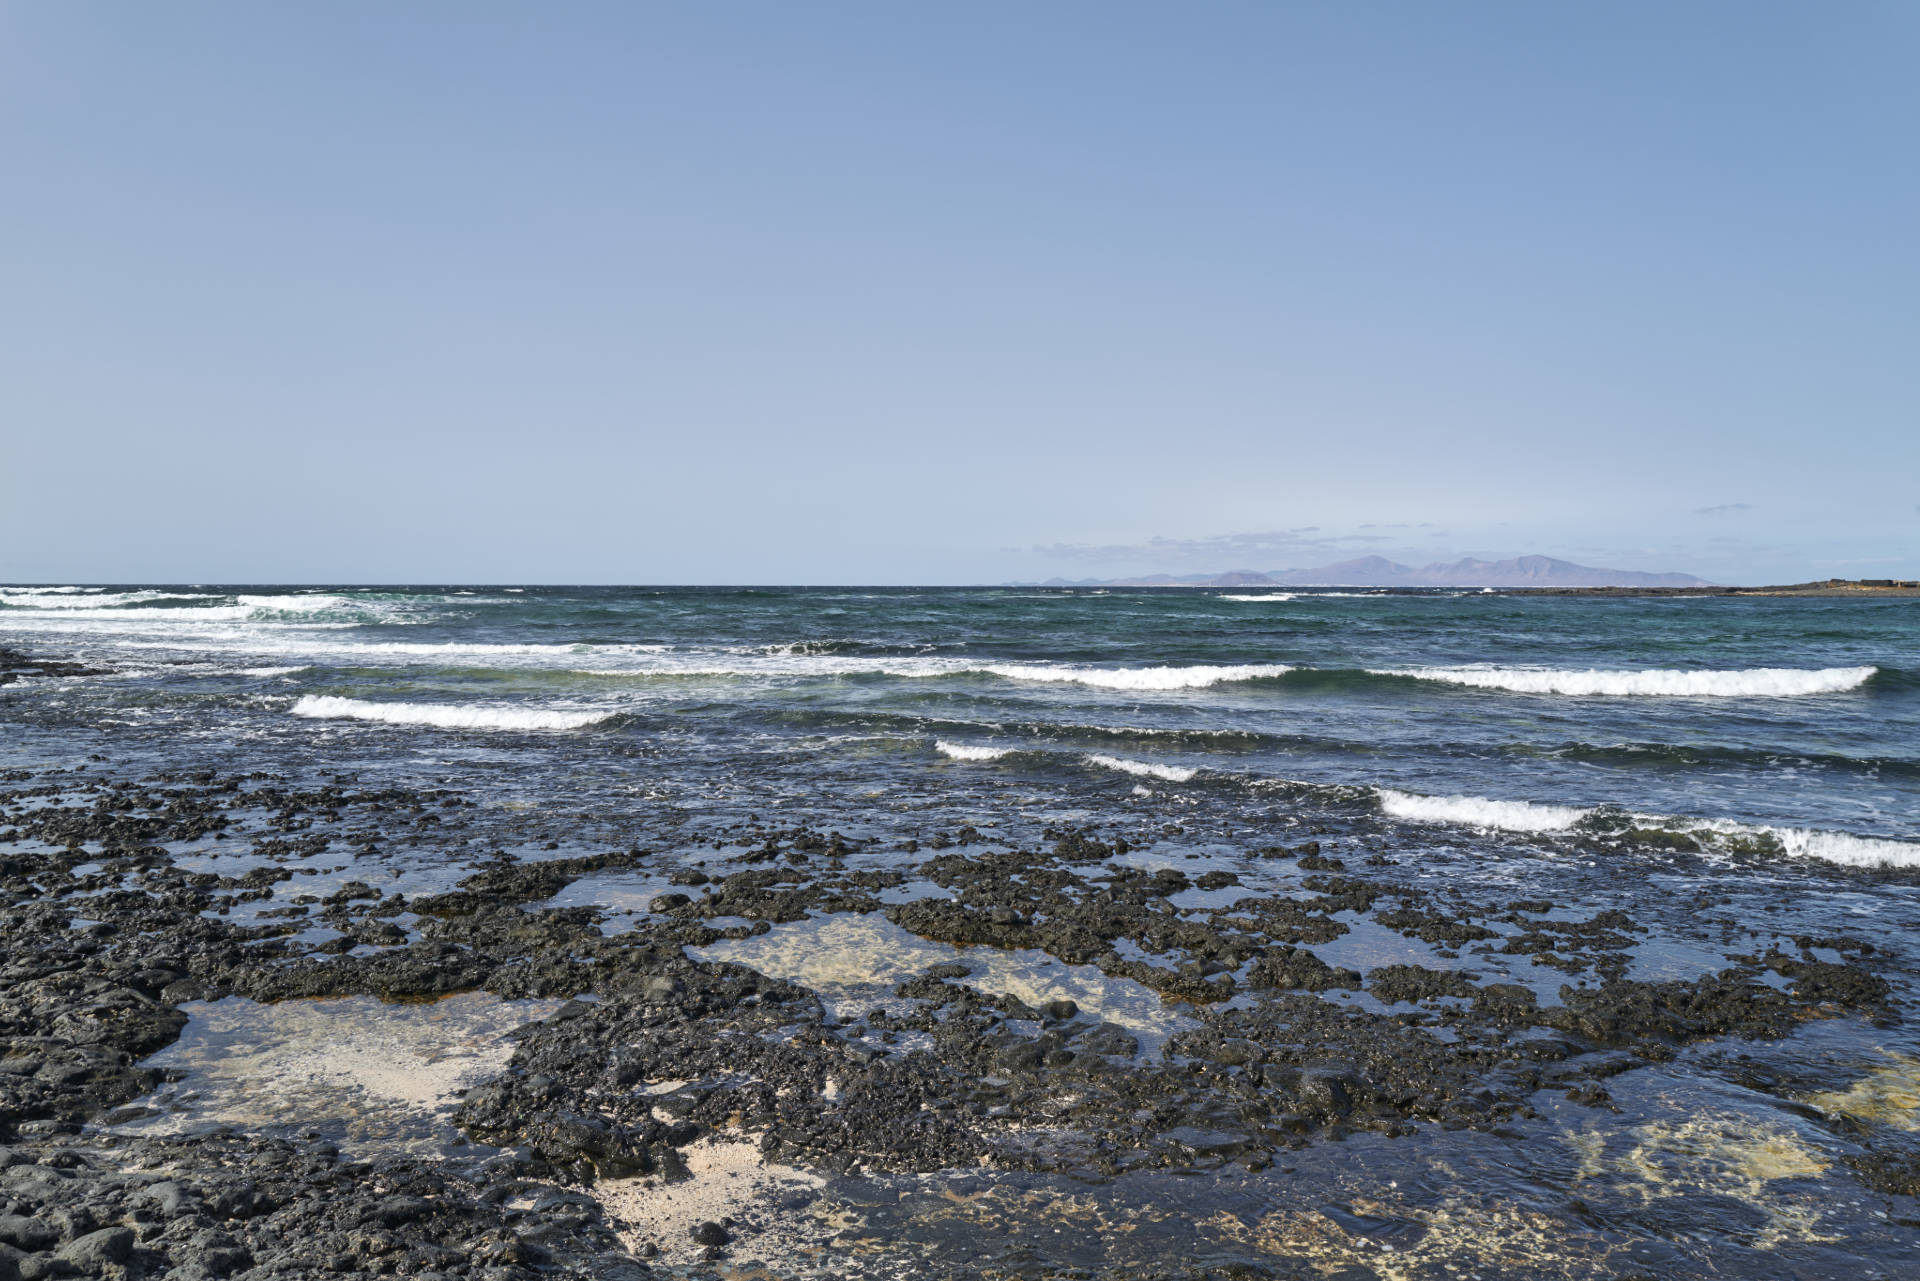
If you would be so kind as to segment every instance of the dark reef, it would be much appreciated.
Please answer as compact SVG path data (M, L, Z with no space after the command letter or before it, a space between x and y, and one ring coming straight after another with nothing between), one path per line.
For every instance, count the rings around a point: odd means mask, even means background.
M928 836L942 851L886 872L849 866L863 848L835 834L763 825L723 834L733 855L695 868L644 848L538 861L488 854L454 886L411 898L358 881L249 915L308 858L336 843L369 855L400 825L457 827L471 800L446 789L304 787L261 775L124 780L15 771L1 797L0 1139L0 1276L276 1276L328 1272L501 1277L558 1271L643 1276L585 1190L606 1179L683 1176L682 1150L713 1132L748 1133L781 1162L829 1171L1051 1170L1093 1180L1133 1171L1260 1170L1302 1146L1365 1130L1392 1137L1426 1127L1495 1129L1530 1114L1542 1089L1604 1111L1611 1080L1704 1039L1781 1037L1808 1019L1893 1015L1871 947L1841 938L1751 957L1693 981L1639 982L1622 977L1621 955L1643 931L1619 910L1576 919L1542 901L1468 903L1379 876L1353 876L1315 845L1248 852L1298 865L1297 893L1235 897L1238 877L1113 864L1124 843L1089 831L1049 831L1030 847L968 830ZM457 1121L478 1145L459 1159L400 1154L356 1161L323 1140L226 1134L157 1138L115 1132L161 1075L140 1061L181 1034L187 1002L350 995L414 1002L473 989L567 1002L521 1035L507 1070L465 1096ZM689 959L683 949L839 913L880 914L918 937L974 947L1027 949L1141 984L1190 1015L1156 1055L1131 1032L1058 999L1038 1008L972 985L965 961L933 967L897 987L898 1008L835 1019L815 992L738 965ZM1343 937L1357 920L1450 949L1545 956L1570 979L1549 1002L1527 986L1413 964L1334 968L1306 948ZM658 865L691 891L660 895L629 932L603 935L596 908L541 906L579 877ZM185 870L170 850L245 831L254 865L237 876ZM1911 1193L1914 1154L1890 1149L1864 1162L1869 1184ZM751 1245L751 1224L713 1227L710 1257ZM1214 909L1174 908L1169 897L1199 887L1233 899ZM682 1083L664 1098L639 1088L664 1079Z

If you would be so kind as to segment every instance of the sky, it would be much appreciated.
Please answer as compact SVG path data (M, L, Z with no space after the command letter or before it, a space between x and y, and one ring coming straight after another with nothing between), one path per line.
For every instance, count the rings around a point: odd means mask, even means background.
M955 583L1308 566L1374 553L1409 562L1530 554L1743 583L1920 574L1920 7L1909 3L1012 3L193 3L0 3L0 580L23 582Z

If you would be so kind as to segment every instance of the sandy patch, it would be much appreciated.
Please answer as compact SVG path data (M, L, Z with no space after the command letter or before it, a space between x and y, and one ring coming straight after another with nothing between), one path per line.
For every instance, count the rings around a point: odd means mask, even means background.
M1681 1122L1660 1121L1633 1127L1624 1133L1625 1151L1616 1151L1606 1136L1592 1130L1569 1137L1580 1154L1578 1179L1605 1179L1618 1190L1646 1201L1711 1193L1744 1202L1766 1215L1766 1225L1748 1242L1756 1249L1771 1249L1788 1242L1818 1242L1838 1239L1820 1231L1827 1194L1774 1185L1821 1176L1832 1163L1789 1128L1727 1115L1707 1115Z
M1920 1059L1890 1053L1891 1064L1874 1070L1844 1091L1818 1093L1806 1097L1805 1102L1830 1114L1842 1115L1907 1131L1920 1131Z
M1502 1203L1449 1202L1432 1208L1361 1199L1354 1200L1340 1216L1318 1210L1274 1212L1250 1223L1223 1210L1198 1224L1223 1236L1302 1265L1308 1275L1335 1277L1363 1275L1390 1281L1422 1281L1435 1277L1473 1277L1483 1269L1507 1275L1582 1281L1617 1276L1612 1246L1559 1220L1524 1207Z
M733 1221L728 1254L734 1260L776 1261L815 1252L836 1230L811 1210L826 1180L815 1174L764 1160L756 1141L742 1137L710 1136L681 1150L692 1178L671 1184L652 1178L601 1182L592 1189L628 1251L639 1252L650 1243L658 1249L661 1261L670 1265L699 1262L704 1247L692 1239L692 1229L704 1222Z

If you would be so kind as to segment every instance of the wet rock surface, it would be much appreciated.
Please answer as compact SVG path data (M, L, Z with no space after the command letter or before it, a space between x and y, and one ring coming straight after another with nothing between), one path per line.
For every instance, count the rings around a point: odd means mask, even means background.
M1825 1020L1896 1024L1901 1009L1886 955L1845 936L1769 942L1692 978L1630 978L1629 956L1650 930L1624 912L1441 890L1408 877L1358 838L1238 849L1250 872L1141 865L1138 853L1166 832L965 826L895 842L752 820L702 834L664 828L598 853L504 852L503 827L458 788L373 786L208 772L129 779L96 770L10 772L0 807L0 1276L649 1275L663 1249L698 1250L694 1270L758 1256L753 1226L701 1218L677 1242L637 1240L590 1193L614 1183L669 1187L689 1179L689 1154L719 1139L751 1139L765 1160L842 1179L994 1173L1102 1181L1165 1175L1283 1173L1309 1147L1361 1138L1411 1144L1432 1133L1502 1136L1562 1105L1607 1123L1621 1082L1701 1047L1778 1042ZM367 997L420 1004L467 991L565 1002L518 1033L507 1066L458 1102L465 1151L357 1155L321 1136L237 1130L160 1137L117 1128L167 1077L145 1060L180 1037L192 1002ZM846 993L698 953L849 915L884 922L953 953L847 1007ZM1010 953L1125 988L1178 1017L1160 1033L1063 995L1018 996L981 959ZM1864 1188L1898 1200L1917 1193L1908 1136L1795 1103L1812 1087L1752 1069L1747 1078L1859 1142L1853 1165ZM577 882L640 875L674 885L617 932L602 907L548 903ZM407 880L382 851L423 840L448 854L439 880ZM1049 1275L1045 1258L1014 1253L1005 1275ZM823 1235L825 1256L863 1247L850 1227Z
M58 1133L38 1136L0 1150L0 1198L8 1209L0 1219L0 1264L16 1276L143 1277L309 1276L318 1274L514 1276L579 1264L601 1275L645 1275L638 1265L621 1266L618 1243L591 1209L563 1195L540 1203L539 1213L503 1213L502 1204L528 1190L547 1196L553 1189L516 1179L507 1161L466 1165L346 1160L332 1145L217 1134L164 1142Z
M84 663L49 657L31 655L16 649L0 646L0 686L35 677L63 677L101 675L106 674L107 669L88 666Z

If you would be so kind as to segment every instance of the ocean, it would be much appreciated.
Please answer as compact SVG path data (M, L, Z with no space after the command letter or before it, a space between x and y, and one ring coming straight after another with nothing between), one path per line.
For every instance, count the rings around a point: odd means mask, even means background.
M52 586L0 588L0 645L94 670L0 686L0 767L23 779L140 780L203 771L324 784L431 789L471 799L466 819L338 840L294 889L364 883L442 893L491 858L557 859L646 847L649 870L575 878L550 905L592 910L606 935L648 927L656 894L699 884L774 830L828 833L849 866L901 879L873 902L894 922L817 907L754 935L752 912L709 916L735 934L687 954L734 961L827 994L828 1022L857 1022L862 1003L957 942L894 911L919 893L970 901L927 865L935 850L1038 846L1071 831L1118 843L1106 866L1234 877L1168 899L1185 920L1246 920L1246 896L1306 897L1299 848L1473 911L1487 940L1518 937L1507 904L1541 902L1546 918L1578 924L1622 912L1636 924L1599 969L1539 968L1541 951L1472 945L1328 908L1344 935L1305 945L1363 976L1403 963L1525 986L1546 1008L1564 984L1692 982L1743 964L1777 988L1767 957L1867 958L1889 989L1880 1006L1802 1011L1803 1030L1690 1034L1605 1080L1612 1101L1597 1112L1542 1094L1494 1127L1427 1125L1412 1137L1363 1128L1257 1168L1163 1185L1125 1163L1094 1183L1029 1160L990 1237L1010 1242L1078 1195L1101 1223L1155 1204L1179 1207L1113 1244L988 1246L931 1211L907 1223L932 1171L901 1172L898 1203L859 1202L901 1240L965 1245L968 1268L1156 1267L1199 1256L1279 1269L1289 1257L1381 1275L1900 1275L1914 1258L1916 1203L1896 1172L1920 1150L1920 1038L1902 1021L1920 960L1920 602L1893 600L1554 597L1471 591L951 588ZM1133 988L1126 965L1183 965L1191 952L1138 939L1090 965L1033 936L995 964L1086 968L1081 1005L1144 1000L1154 1011L1125 1024L1163 1066L1180 1055L1164 1040L1233 1006ZM247 1031L243 1021L185 1051L203 1073ZM208 1119L184 1093L160 1110L181 1133ZM1397 1003L1336 993L1318 1001L1386 1017ZM1037 1003L1051 989L1030 970L995 981ZM813 1195L843 1196L844 1170L820 1175Z
M870 793L917 805L1021 804L1095 813L1136 804L1141 790L1222 818L1271 796L1338 814L1372 811L1461 840L1486 829L1526 832L1545 848L1630 826L1695 833L1705 845L1778 846L1781 856L1863 866L1920 864L1920 618L1909 601L1534 598L1480 593L1129 591L1020 589L100 588L0 588L0 642L113 664L114 674L9 697L15 752L84 753L102 745L179 765L178 753L263 753L385 770L397 757L484 749L527 788L599 765L617 787L639 753L650 789L696 812L781 803L846 822L886 823Z

